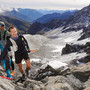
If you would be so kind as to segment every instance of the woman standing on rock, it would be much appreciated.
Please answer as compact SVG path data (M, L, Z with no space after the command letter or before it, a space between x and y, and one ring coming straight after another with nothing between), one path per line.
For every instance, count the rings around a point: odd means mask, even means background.
M12 26L9 28L9 32L11 36L7 42L4 50L1 55L1 59L2 58L6 55L8 48L10 48L11 45L15 54L15 61L19 68L19 72L20 71L22 75L22 79L25 79L25 75L24 71L22 67L22 59L24 59L26 63L27 67L26 65L26 70L25 70L27 77L29 75L29 71L31 67L31 65L30 60L28 55L28 51L30 51L29 48L28 44L25 38L21 35L17 33L16 27Z
M0 55L2 51L3 52L6 42L8 38L9 36L10 38L10 36L9 32L5 29L5 23L1 21L0 22ZM12 62L13 64L13 62L9 57L8 52L7 55L6 55L0 60L2 63L2 65L5 71L6 71L7 77L12 78L12 75L10 73L10 64L11 66L10 62ZM12 66L14 67L14 63ZM12 69L14 70L14 68ZM15 71L13 71L13 72L14 72Z

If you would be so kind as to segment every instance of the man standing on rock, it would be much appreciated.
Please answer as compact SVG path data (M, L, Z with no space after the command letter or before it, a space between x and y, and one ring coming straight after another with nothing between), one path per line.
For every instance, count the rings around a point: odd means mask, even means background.
M28 55L28 51L30 51L28 44L26 40L22 35L17 33L16 27L12 26L9 28L9 32L11 36L7 42L3 52L2 51L1 57L2 59L4 55L5 56L7 52L8 48L10 48L11 45L12 47L12 48L15 54L15 61L19 68L19 72L20 71L22 75L22 79L25 79L25 75L24 71L22 67L22 60L24 59L26 63L26 70L25 70L27 77L29 75L29 71L31 67L31 65L30 60Z

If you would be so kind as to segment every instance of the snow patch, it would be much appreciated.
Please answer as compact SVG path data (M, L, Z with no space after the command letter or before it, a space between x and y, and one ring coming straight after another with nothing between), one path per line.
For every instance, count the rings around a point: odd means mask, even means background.
M38 63L42 60L41 59L37 59L33 58L35 59L30 59L31 62L35 62Z
M56 49L51 52L61 52L61 51L64 46L55 46Z
M30 59L30 63L31 62L39 63L41 60L42 59L37 59L33 58L35 59ZM25 61L23 59L22 64L25 64Z
M59 60L62 62L66 62L67 63L72 60L75 59L79 59L84 57L88 55L85 53L78 53L76 52L74 53L63 55L58 57L58 61Z
M66 44L67 42L71 42L75 39L71 37L70 37L66 39L65 40Z
M87 38L82 40L72 43L75 44L80 44L78 45L86 44L86 42L90 42L90 38Z
M58 69L62 67L67 65L67 64L59 61L53 60L55 61L51 61L47 64L49 65L55 69Z

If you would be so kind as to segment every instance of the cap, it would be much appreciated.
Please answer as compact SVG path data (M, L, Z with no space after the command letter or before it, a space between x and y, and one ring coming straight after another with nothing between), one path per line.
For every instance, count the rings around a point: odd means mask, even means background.
M3 26L1 25L5 26L5 23L1 21L0 22L0 26Z

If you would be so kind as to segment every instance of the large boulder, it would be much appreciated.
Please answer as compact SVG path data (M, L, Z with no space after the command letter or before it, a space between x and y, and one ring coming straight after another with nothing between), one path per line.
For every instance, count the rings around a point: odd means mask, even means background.
M45 90L45 87L42 82L29 79L28 77L23 83L19 82L18 82L16 87L14 88L17 90Z
M85 89L83 90L90 90L90 76L89 79L84 83Z
M81 81L83 82L87 81L90 75L90 62L87 63L82 65L79 65L79 66L72 69L71 70L71 71L74 75L76 77Z
M59 61L51 61L47 63L42 65L38 71L36 75L35 79L40 80L46 77L47 76L55 76L61 74L65 74L69 69L67 64L65 63L63 63Z
M42 81L46 87L46 90L53 90L51 89L56 90L82 90L83 88L83 84L76 78L72 75L68 76L64 77L66 76L56 76L52 77L54 76L44 78Z
M46 86L46 90L75 90L67 83L57 83L49 85Z

